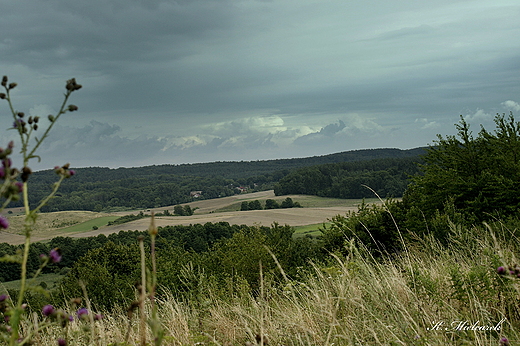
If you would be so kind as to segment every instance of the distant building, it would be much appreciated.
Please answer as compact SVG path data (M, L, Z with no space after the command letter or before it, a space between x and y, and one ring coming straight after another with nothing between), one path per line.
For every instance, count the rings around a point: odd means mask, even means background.
M190 194L190 196L194 198L198 198L201 197L202 193L202 191L191 191Z

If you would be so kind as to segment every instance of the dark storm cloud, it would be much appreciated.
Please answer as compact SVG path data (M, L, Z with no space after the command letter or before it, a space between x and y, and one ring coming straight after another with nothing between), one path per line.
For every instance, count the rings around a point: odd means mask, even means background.
M45 158L43 163L48 167L69 162L75 167L90 166L106 166L113 167L117 165L116 163L123 159L130 165L138 165L143 162L152 163L153 156L164 147L164 141L157 138L148 138L144 136L134 139L129 139L119 135L121 129L116 125L112 125L96 121L91 121L89 125L78 128L74 128L57 125L53 132L49 141L45 143L41 151L41 156ZM55 162L51 162L47 157L52 157ZM74 156L70 156L70 152L74 152Z

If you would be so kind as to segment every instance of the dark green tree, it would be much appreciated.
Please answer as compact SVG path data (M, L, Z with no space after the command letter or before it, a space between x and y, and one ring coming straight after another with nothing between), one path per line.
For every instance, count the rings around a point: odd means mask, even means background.
M288 197L283 201L282 202L280 206L282 208L292 208L294 207L294 203L292 199L293 198Z
M261 204L259 200L252 200L254 201L250 201L248 205L250 211L251 210L261 210L263 209Z
M267 199L265 203L265 209L275 209L280 208L280 206L276 200L271 199Z
M470 216L470 220L479 221L515 214L520 206L520 124L515 121L512 114L507 117L497 114L495 119L496 128L494 132L489 132L482 127L478 135L474 137L467 122L462 118L456 126L458 132L456 136L449 136L443 137L439 134L437 141L428 150L427 154L424 158L425 164L421 166L424 175L414 176L413 183L407 190L404 197L404 202L410 207L415 207L422 211L427 218L433 216L437 211L444 212L447 205Z
M180 205L175 205L174 208L174 215L182 216L186 214L183 213L185 212L183 207Z
M239 210L244 211L250 210L249 207L249 203L246 201L245 201L241 203L241 209Z
M96 309L110 309L116 306L125 306L134 298L135 290L134 283L138 281L140 276L139 263L139 251L136 244L131 246L117 245L112 242L108 242L102 247L90 251L84 256L77 261L67 275L62 284L61 290L67 298L79 297L83 296L80 283L85 285L89 297Z
M185 205L183 209L184 214L182 215L189 216L193 215L193 211L191 207L189 205Z

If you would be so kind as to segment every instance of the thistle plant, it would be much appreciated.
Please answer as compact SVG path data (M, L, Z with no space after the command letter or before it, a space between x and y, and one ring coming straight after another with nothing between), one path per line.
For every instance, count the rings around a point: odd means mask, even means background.
M6 101L12 116L13 124L11 129L17 132L20 140L21 169L14 167L11 157L16 147L14 141L10 141L5 148L0 148L0 177L1 181L0 194L2 201L0 208L0 213L8 206L11 201L16 201L22 198L25 218L23 228L25 239L22 253L15 256L4 256L1 260L7 262L15 262L21 264L21 283L17 301L11 301L6 297L2 297L2 313L9 325L1 336L12 345L30 342L30 335L20 336L20 326L25 314L25 308L24 300L25 294L29 287L27 280L27 264L31 242L31 235L40 209L55 195L64 179L69 178L75 174L74 170L70 169L68 163L62 166L57 166L53 169L58 176L58 180L54 183L49 194L44 198L33 208L29 205L28 181L32 173L29 163L34 159L40 160L37 152L44 140L48 137L51 130L61 116L66 113L79 110L76 105L68 104L69 98L73 92L79 90L82 86L73 78L66 82L66 90L63 101L56 115L47 115L48 124L41 129L40 117L33 116L26 117L24 112L18 110L14 107L11 94L18 84L9 81L7 76L3 76L1 85L6 92L0 92L0 99ZM55 263L61 259L60 249L54 249L47 255L43 255L40 267L35 276L50 262ZM5 217L0 216L0 229L8 229L9 223Z

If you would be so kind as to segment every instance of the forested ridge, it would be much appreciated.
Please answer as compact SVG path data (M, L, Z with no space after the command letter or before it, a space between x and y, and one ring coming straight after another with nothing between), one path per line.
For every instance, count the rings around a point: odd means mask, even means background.
M401 197L408 186L411 177L420 173L418 163L422 162L420 156L406 158L392 158L376 159L368 161L346 162L308 167L296 170L285 176L276 184L274 189L276 195L299 194L317 195L322 197L345 198L363 198L374 197L374 192L383 197Z
M368 173L369 179L361 178L351 182L351 185L359 183L371 185L374 175L380 175L377 179L401 179L397 187L379 191L384 195L400 195L404 189L406 177L402 172L390 173L391 178L383 172L389 168L388 162L397 162L404 159L407 164L416 160L419 155L425 152L425 147L406 150L394 149L373 149L350 151L328 155L303 158L258 161L218 162L175 165L163 165L129 168L120 168L114 169L98 167L78 168L74 177L65 181L56 196L41 210L47 212L69 210L79 210L102 211L119 207L140 209L174 205L194 201L191 191L203 191L196 199L210 199L228 196L240 193L245 189L249 191L259 191L273 189L276 183L298 169L320 165L328 165L317 169L324 173L328 170L337 172L355 170L348 174L351 180L352 174L368 176L366 172L378 171L378 173ZM32 175L29 182L30 196L30 204L34 205L45 196L55 180L54 170L38 171ZM356 198L343 191L338 195L342 198ZM303 193L327 195L322 192L302 192ZM335 179L333 184L343 184L341 180ZM20 201L10 206L21 206ZM336 188L329 187L330 192ZM392 169L398 166L393 164ZM312 169L307 172L311 175Z

